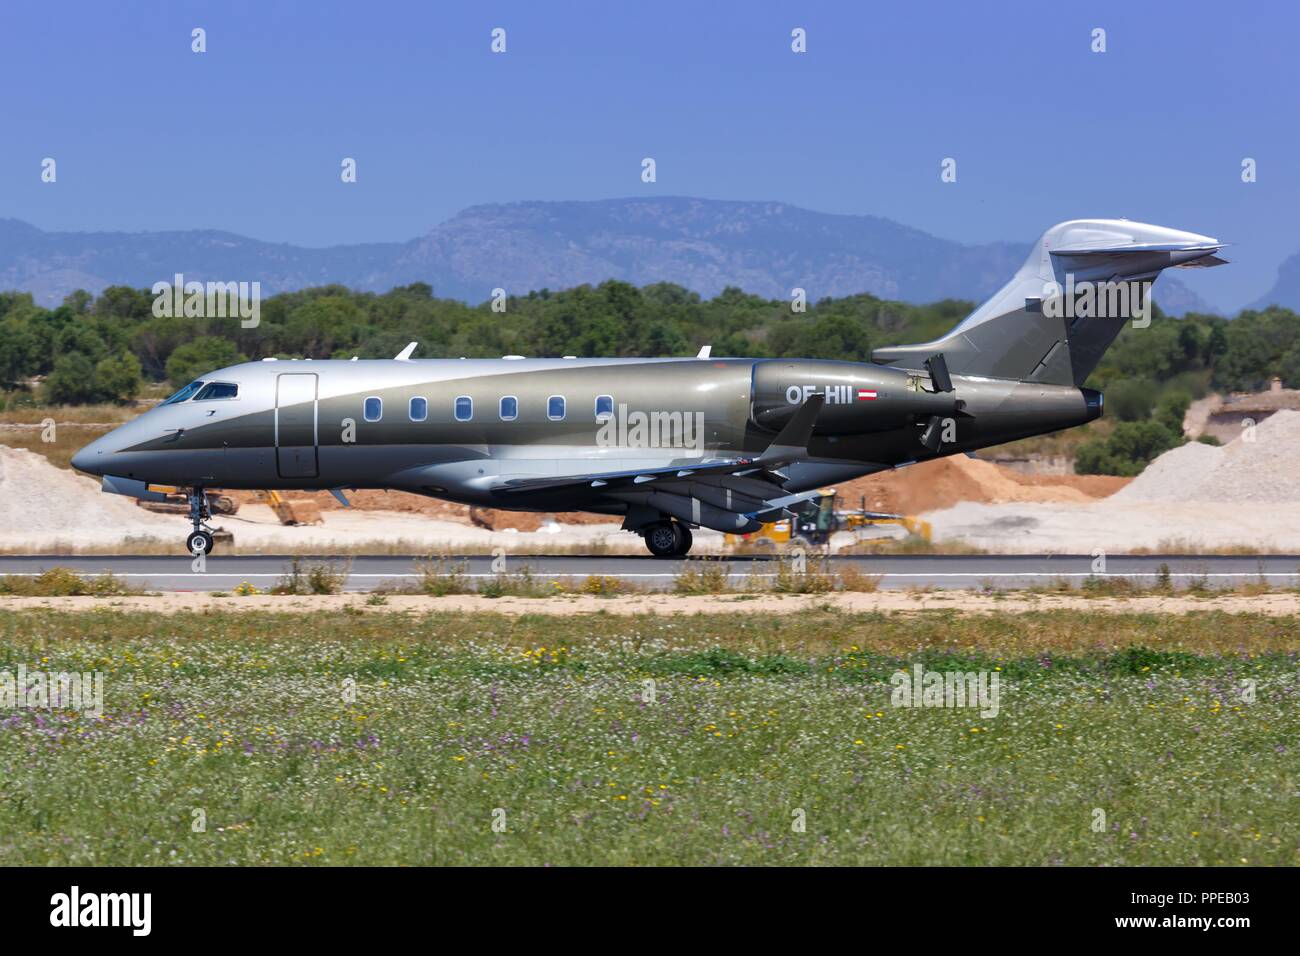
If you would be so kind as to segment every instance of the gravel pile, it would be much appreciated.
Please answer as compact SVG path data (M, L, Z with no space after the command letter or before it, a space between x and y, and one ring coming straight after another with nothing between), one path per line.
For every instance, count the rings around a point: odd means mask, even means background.
M133 499L101 492L98 481L52 465L42 455L26 450L0 446L0 544L8 537L51 532L66 533L71 541L79 534L96 537L108 532L120 535L158 533L175 534L176 524L165 516L145 511L136 506Z
M1254 503L1300 504L1300 412L1282 409L1255 426L1253 441L1247 441L1245 435L1221 447L1192 442L1160 455L1135 480L1112 496L1115 501Z

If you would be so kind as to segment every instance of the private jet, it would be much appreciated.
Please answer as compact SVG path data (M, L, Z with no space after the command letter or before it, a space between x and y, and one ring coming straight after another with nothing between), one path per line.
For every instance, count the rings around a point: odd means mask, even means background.
M348 489L395 489L499 510L582 511L617 517L657 558L686 555L697 527L744 534L780 517L830 483L1084 424L1103 414L1103 396L1083 384L1125 323L1148 316L1151 284L1164 268L1219 266L1222 243L1207 236L1125 220L1084 219L1060 223L1044 233L1015 277L944 336L925 344L876 348L869 361L713 357L708 346L691 358L586 358L414 359L415 342L388 360L263 360L216 370L185 386L159 405L81 449L71 461L77 470L102 477L103 491L160 501L160 485L186 488L192 527L186 550L205 555L213 546L206 492L219 489L328 490L346 504Z

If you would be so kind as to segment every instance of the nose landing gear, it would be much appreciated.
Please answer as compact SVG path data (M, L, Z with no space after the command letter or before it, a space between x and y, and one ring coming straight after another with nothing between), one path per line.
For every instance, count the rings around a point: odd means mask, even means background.
M188 488L187 495L190 519L193 525L193 530L186 538L186 548L189 553L207 555L213 550L214 542L213 534L207 524L211 516L208 508L207 497L201 488Z

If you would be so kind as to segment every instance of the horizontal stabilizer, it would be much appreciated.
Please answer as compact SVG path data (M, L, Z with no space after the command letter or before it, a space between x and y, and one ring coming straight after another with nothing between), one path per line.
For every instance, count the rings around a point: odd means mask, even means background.
M1122 255L1146 252L1217 252L1223 245L1217 242L1199 243L1201 242L1167 243L1128 243L1105 246L1095 246L1083 245L1071 247L1055 248L1049 250L1053 255L1068 256Z
M1206 268L1219 266L1229 264L1229 260L1224 259L1217 255L1210 255L1205 257L1182 263L1173 268Z

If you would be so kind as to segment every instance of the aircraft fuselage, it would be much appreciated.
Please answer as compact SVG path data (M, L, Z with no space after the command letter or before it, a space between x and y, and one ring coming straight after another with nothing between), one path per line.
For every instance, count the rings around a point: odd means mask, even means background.
M933 393L927 372L840 361L765 359L500 359L492 360L276 361L242 364L204 376L202 382L236 385L234 397L198 398L158 406L80 452L73 463L84 471L155 484L235 489L389 488L503 508L623 511L619 501L571 489L523 502L501 497L500 488L512 479L626 471L759 454L808 397L822 395L824 403L808 447L813 459L788 466L785 490L798 491L907 463L1082 424L1101 413L1094 394L1078 388L956 376L952 393ZM949 440L936 453L919 443L919 428L936 414L953 423Z

